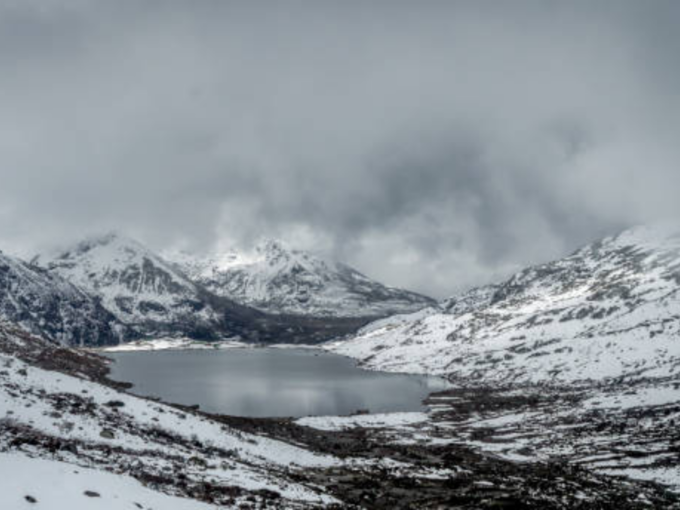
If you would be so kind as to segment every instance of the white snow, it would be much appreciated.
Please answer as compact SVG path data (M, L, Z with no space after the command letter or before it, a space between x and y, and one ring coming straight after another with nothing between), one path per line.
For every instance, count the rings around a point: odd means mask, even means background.
M653 467L639 468L631 467L623 469L603 469L602 472L615 476L623 476L638 480L648 481L652 481L663 484L668 485L670 489L677 493L680 493L680 467L676 466L668 467Z
M198 341L187 338L159 338L157 339L142 340L124 343L114 346L99 348L94 350L104 352L133 352L150 351L173 350L205 350L243 348L247 348L253 345L234 340L232 341L220 341L206 342Z
M680 239L671 231L640 228L585 248L562 260L522 271L500 285L492 286L493 292L477 289L443 304L439 309L431 308L409 315L395 316L369 324L348 340L327 344L326 348L334 352L359 359L365 368L399 372L453 375L461 380L505 383L516 382L572 382L589 379L597 380L627 376L665 377L673 374L680 365L680 288L675 279L680 267Z
M3 510L24 510L34 508L44 510L118 510L139 508L165 510L210 510L218 507L189 499L166 495L146 488L139 482L129 476L75 466L69 463L30 457L19 453L0 453L0 493L2 497L1 506ZM100 495L94 497L88 496L85 492L92 492ZM35 503L28 502L26 496L36 499Z
M219 313L207 305L197 311L192 305L200 301L199 291L195 284L177 269L137 241L114 233L88 239L71 247L37 259L38 263L100 299L103 306L125 324L133 324L155 321L163 323L172 323L186 317L207 322L219 320Z
M202 257L181 253L169 253L165 256L178 265L191 278L200 283L215 294L273 313L335 317L354 317L375 316L414 311L433 303L430 299L414 293L381 285L347 266L333 261L325 260L309 252L293 249L281 241L265 240L257 245L254 251L228 251Z
M428 420L427 414L418 412L401 412L397 413L372 414L349 416L319 416L307 417L296 420L296 424L321 430L330 431L337 431L360 427L367 428L393 428L425 422Z

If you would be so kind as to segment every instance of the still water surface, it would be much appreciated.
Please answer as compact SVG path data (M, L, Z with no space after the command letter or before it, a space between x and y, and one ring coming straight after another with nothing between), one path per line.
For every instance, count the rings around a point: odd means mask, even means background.
M250 349L167 351L107 353L116 362L112 364L112 379L134 383L133 392L142 395L159 397L167 401L188 405L199 404L204 411L239 416L261 417L323 415L342 415L365 409L375 412L413 411L423 410L422 400L431 392L446 388L446 383L440 378L366 371L358 368L353 360L325 352L307 349L254 348Z

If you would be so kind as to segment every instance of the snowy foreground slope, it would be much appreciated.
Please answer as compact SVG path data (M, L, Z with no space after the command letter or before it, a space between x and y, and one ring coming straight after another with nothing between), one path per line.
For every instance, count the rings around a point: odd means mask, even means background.
M383 316L414 311L434 304L432 299L406 290L387 287L367 277L346 265L324 260L310 253L289 248L282 242L269 240L259 244L253 253L233 252L202 258L183 253L178 253L167 255L193 280L198 282L217 295L230 298L236 301L271 313L323 317L352 317Z
M0 252L0 319L11 321L19 325L28 331L57 343L68 343L74 345L82 345L89 342L90 338L97 338L100 345L117 344L126 333L125 327L118 323L115 317L100 305L98 301L87 293L57 275Z
M150 508L180 510L208 510L214 506L192 500L166 495L149 489L130 477L82 467L65 462L37 458L15 453L0 453L0 473L11 473L11 476L0 476L0 491L3 507L10 510L34 506L46 510L116 510L126 508Z
M596 508L679 508L680 498L657 483L617 480L566 462L528 458L524 447L522 463L478 451L468 430L486 418L459 406L463 399L445 394L431 397L430 412L347 417L309 418L300 420L235 418L207 415L193 409L137 397L124 391L124 385L107 380L108 367L102 358L90 353L63 348L30 336L14 326L0 324L0 509L42 508L51 510L116 509L206 510L212 508L291 508L522 508L533 509ZM455 413L445 413L441 403L456 403ZM502 412L497 405L486 405L484 413ZM488 398L474 399L473 406L489 404Z
M379 370L443 374L467 383L556 383L617 378L672 377L680 370L680 236L674 228L657 226L636 228L592 244L561 260L523 270L500 284L476 289L443 302L440 306L410 315L395 316L365 326L353 339L329 345L332 351L359 359L364 366Z
M286 443L241 432L207 418L156 402L135 397L97 383L93 380L102 375L98 359L88 354L59 349L4 326L0 331L0 465L3 480L10 478L12 487L0 493L3 508L18 508L28 494L50 508L129 508L121 502L133 500L147 508L208 508L202 504L166 497L142 487L147 486L174 497L191 496L197 491L214 492L216 502L233 504L247 497L264 501L277 497L288 501L291 507L299 503L328 503L334 500L319 489L293 481L287 474L293 468L329 467L339 463L336 458L310 452ZM47 482L69 482L68 490L58 491L59 497L74 500L54 502L56 486ZM74 377L48 368L67 369L69 365L82 373L82 377ZM38 486L29 474L44 472L47 478ZM90 499L83 491L90 491L101 495Z

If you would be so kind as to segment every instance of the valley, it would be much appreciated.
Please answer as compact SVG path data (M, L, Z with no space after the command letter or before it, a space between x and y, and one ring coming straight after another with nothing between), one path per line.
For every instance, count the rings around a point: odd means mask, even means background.
M16 315L6 314L0 328L0 462L39 467L52 475L71 478L63 466L72 466L101 498L138 494L150 501L160 496L173 498L166 508L202 508L203 504L241 508L502 508L521 509L680 508L680 395L679 298L680 239L672 228L660 225L636 228L591 244L560 260L528 268L499 283L468 291L440 302L421 302L417 310L384 317L334 316L298 315L264 310L214 294L175 265L118 236L83 246L46 264L13 262L14 293L32 270L101 310L110 328L123 336L49 337L46 319L11 324ZM7 489L17 503L27 495L40 501L48 496L37 487L29 495ZM447 382L439 386L424 382L431 376ZM342 320L348 330L333 329Z
M680 510L680 126L679 89L680 0L434 0L428 1L0 0L0 510Z
M145 507L158 504L163 493L165 508L209 508L215 505L242 508L498 508L597 508L617 506L621 508L672 508L680 504L676 495L657 483L623 480L563 461L505 457L476 446L480 443L497 444L490 435L507 433L508 424L491 424L499 415L534 411L547 401L522 396L467 393L452 390L430 396L430 413L409 413L332 418L274 419L241 418L206 414L196 409L133 396L107 378L108 364L98 356L55 347L14 330L3 328L0 380L0 402L6 413L0 424L0 461L29 469L45 469L59 481L68 480L100 498L90 507L122 501ZM49 499L48 485L25 484L6 487L2 500L18 508L28 495L47 508L63 508L90 503L83 492L60 493L58 502ZM460 433L486 422L485 433L468 439Z

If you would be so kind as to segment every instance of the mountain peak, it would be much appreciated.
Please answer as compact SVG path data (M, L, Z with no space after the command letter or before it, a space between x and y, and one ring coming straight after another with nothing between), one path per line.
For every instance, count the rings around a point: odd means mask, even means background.
M612 238L604 240L607 241L612 241L622 245L637 245L646 248L653 248L662 246L667 247L674 245L680 247L680 224L676 221L667 220L646 225L639 225L625 230Z
M59 247L43 255L39 255L34 258L35 263L41 264L47 261L53 264L57 261L67 260L84 257L89 258L93 257L95 253L99 256L108 259L114 257L118 257L122 254L127 254L126 258L137 255L143 255L149 257L153 257L152 252L138 241L125 235L115 231L111 231L105 233L92 235L85 238L78 242L66 247Z
M263 238L256 244L255 251L263 253L273 253L288 252L292 251L289 245L283 241L279 239L271 238Z
M170 257L189 277L215 294L267 312L278 314L325 317L353 317L382 316L401 312L418 310L434 303L431 299L405 290L389 288L344 265L329 261L308 252L291 248L286 242L276 239L262 239L251 252L228 251L215 256L203 258Z
M259 241L254 248L254 257L251 257L251 261L258 259L263 260L270 264L286 263L298 259L309 259L311 255L306 252L292 248L288 243L279 239L266 238ZM249 257L243 257L246 261Z
M117 232L110 232L104 234L92 236L51 258L41 261L46 269L74 283L94 296L123 323L134 327L143 334L159 334L163 333L176 334L189 334L196 330L213 330L219 321L219 314L201 299L199 288L180 271L137 241Z
M77 245L89 249L96 247L105 247L128 248L145 251L149 251L143 244L135 239L117 231L111 231L101 234L93 235L86 238Z

